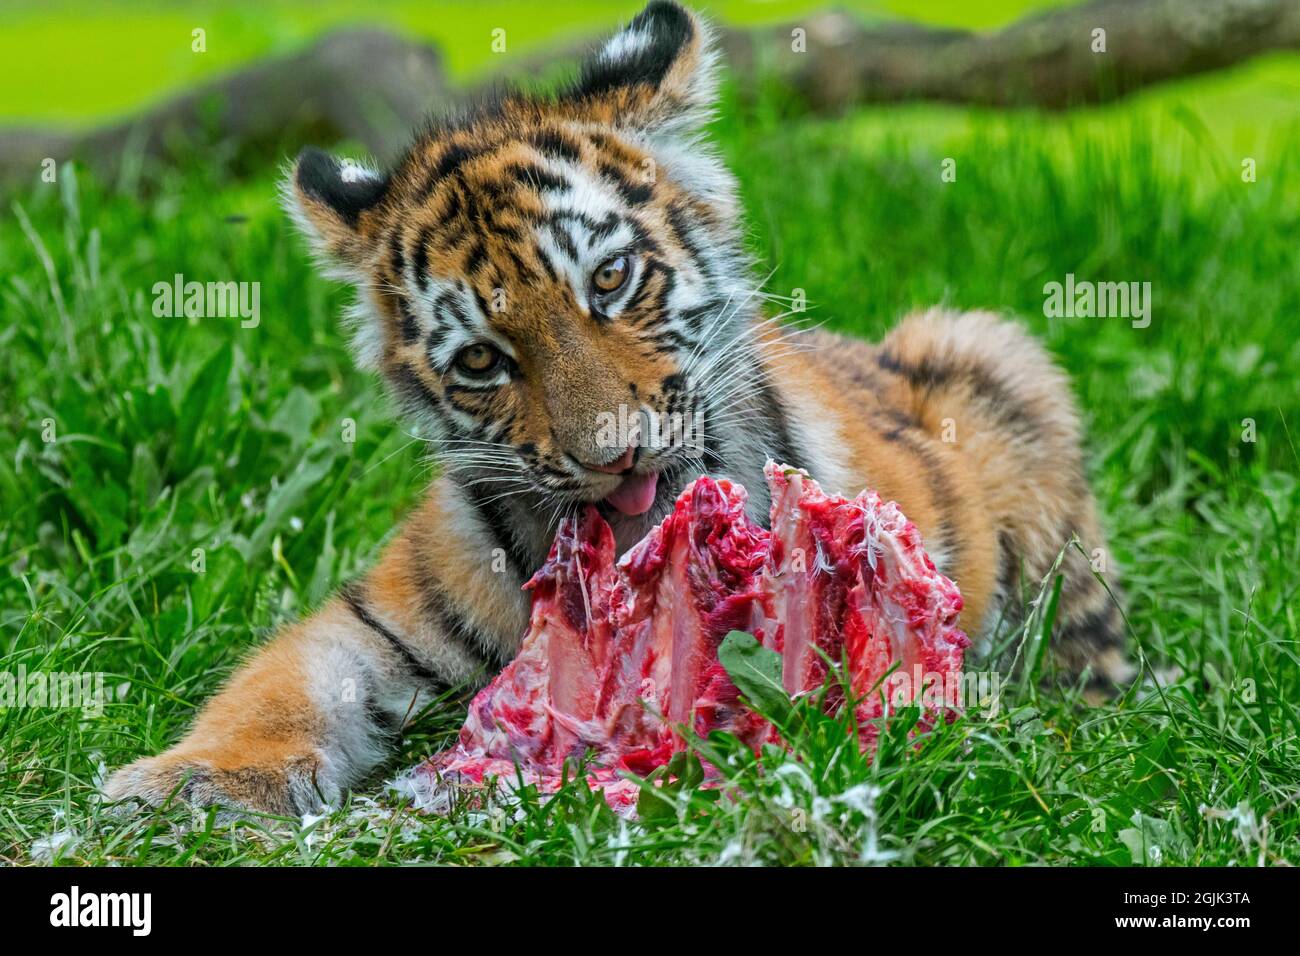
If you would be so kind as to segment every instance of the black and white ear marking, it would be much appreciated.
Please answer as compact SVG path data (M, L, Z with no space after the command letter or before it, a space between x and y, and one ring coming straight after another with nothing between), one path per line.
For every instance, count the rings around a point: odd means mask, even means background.
M585 62L571 95L582 100L616 99L623 113L622 120L651 133L696 128L706 121L716 93L718 56L708 26L685 7L668 0L655 0Z
M347 313L347 323L351 327L354 350L362 368L379 368L382 354L384 323L370 287L372 280L370 267L382 228L362 218L385 200L390 186L390 179L349 159L339 159L315 148L303 149L280 186L282 205L309 241L324 275L357 288L358 297Z
M348 158L341 160L316 148L305 148L295 162L285 193L286 204L297 223L320 250L336 258L348 259L355 255L361 214L379 204L387 193L388 179Z
M308 147L301 152L295 165L295 179L298 189L307 196L326 205L340 218L350 225L355 227L360 213L376 204L384 195L388 183L371 171L349 160L340 160L318 149Z
M677 58L691 42L697 32L693 18L685 9L674 3L656 0L632 20L630 24L607 41L585 64L579 86L584 93L596 95L618 87L644 83L657 88L661 83Z

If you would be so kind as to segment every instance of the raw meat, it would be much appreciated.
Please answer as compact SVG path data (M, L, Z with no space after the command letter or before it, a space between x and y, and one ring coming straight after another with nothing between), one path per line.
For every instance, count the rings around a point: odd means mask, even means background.
M844 661L867 747L872 743L885 707L882 685L901 703L918 695L881 683L896 662L900 673L955 684L968 640L955 623L963 602L954 584L937 572L922 546L919 533L895 506L867 490L853 500L827 495L805 473L769 463L766 472L772 496L771 534L745 516L745 489L725 479L699 478L681 494L672 513L615 564L613 535L594 507L562 523L546 563L525 586L533 593L530 625L516 660L474 698L457 744L418 769L405 783L417 793L435 792L446 785L481 785L494 776L507 786L521 780L552 792L586 754L586 778L621 813L634 809L640 787L629 775L646 776L688 745L679 730L704 737L721 728L753 746L778 739L772 726L740 702L739 693L718 660L718 645L730 630L745 630L782 655L784 688L792 694L821 691L828 678L828 661ZM842 706L842 695L830 695L827 706ZM931 713L956 706L947 698Z
M783 683L790 694L821 688L827 677L828 661L843 661L864 737L873 740L885 707L880 688L892 704L913 703L927 683L939 685L923 700L935 699L932 711L956 710L958 684L968 639L956 623L964 602L955 584L938 572L922 545L920 533L893 502L884 502L870 489L851 500L827 495L802 472L769 465L766 471L772 500L770 548L752 633L783 656Z

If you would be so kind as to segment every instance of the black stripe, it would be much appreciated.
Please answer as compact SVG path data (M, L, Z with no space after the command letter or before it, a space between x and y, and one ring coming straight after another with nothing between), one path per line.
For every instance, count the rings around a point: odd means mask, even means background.
M405 281L405 258L402 251L401 237L395 232L390 236L389 243L390 267L399 284Z
M759 406L755 411L754 417L759 434L755 436L762 451L776 463L796 467L809 467L803 452L794 441L790 431L788 413L770 380L766 368L759 363L756 368L758 379L755 395ZM716 471L724 472L731 467L723 456L718 438L706 417L704 425L704 440L703 457L713 462ZM768 523L768 516L763 514L762 520L765 527Z
M661 262L657 259L652 258L647 261L639 284L625 309L634 309L644 305L653 294L658 300L657 304L661 307L669 301L677 283L676 270L672 267ZM658 275L662 280L656 290L651 290L651 279ZM669 317L663 311L656 317L661 320ZM644 318L638 325L645 324Z
M1120 626L1118 608L1108 599L1106 605L1101 609L1079 616L1070 615L1063 623L1058 625L1055 640L1061 645L1071 645L1098 650L1120 647L1124 642L1124 637Z
M384 733L394 737L400 737L404 721L403 716L382 709L373 697L368 696L365 701L364 706L369 722L374 725Z
M567 209L548 210L544 215L534 218L536 223L550 227L557 223L566 222L576 222L595 237L602 238L613 232L624 220L612 211L599 220L585 213Z
M693 261L702 274L708 278L712 278L712 268L700 249L690 235L690 226L686 209L678 203L671 203L667 208L667 219L679 245L690 255Z
M487 222L489 230L496 238L508 241L519 242L525 239L524 231L516 224L503 221L499 210L488 210Z
M653 345L657 352L664 353L674 350L681 352L691 348L692 342L673 329L664 329L644 339Z
M695 307L685 310L680 314L680 318L685 321L695 335L699 336L703 334L705 317L717 317L727 306L727 300L722 298L715 298Z
M460 296L448 291L443 293L435 300L434 309L436 314L440 313L450 317L462 330L472 331L469 314Z
M883 412L887 417L885 423L876 422L883 439L906 449L925 467L932 500L939 513L939 523L936 530L944 539L940 545L930 542L931 549L947 548L950 556L949 567L944 570L955 574L964 554L965 546L957 531L959 524L956 513L959 503L944 466L929 443L932 439L904 415L897 412Z
M455 184L448 186L446 206L438 216L434 228L439 231L445 230L448 225L461 214L463 207L462 190Z
M495 310L489 307L488 303L477 288L472 288L471 290L476 303L481 315L486 319L493 315ZM468 331L468 317L466 314L464 322Z
M534 250L549 280L554 283L558 281L558 274L552 261L548 253L538 245Z
M465 389L470 392L469 399L452 394L449 389L447 402L452 408L471 417L481 417L492 407L494 396L491 392ZM494 391L496 387L491 387Z
M485 440L497 445L509 443L509 436L513 433L520 414L518 410L511 410L505 418L497 422L490 429L487 424L479 426L469 437L480 440ZM525 454L525 449L536 449L530 442L518 447L517 451L521 454Z
M398 295L396 298L398 311L401 319L401 334L404 344L409 345L414 344L420 338L420 329L418 320L412 309L409 298L405 295Z
M478 486L465 488L470 503L487 529L494 542L503 548L511 565L511 569L520 580L527 580L540 562L536 560L520 547L510 529L514 524L514 520L502 502L487 500L495 495Z
M797 448L790 431L788 413L775 388L771 382L767 369L759 365L759 392L768 406L768 419L773 425L774 434L773 461L800 468L808 468L810 464L806 459L802 450Z
M674 372L664 377L660 383L660 390L666 396L673 395L677 395L685 391L688 384L686 376L680 372Z
M660 244L654 241L644 222L632 214L626 220L635 235L631 248L648 255L658 255L660 251Z
M430 240L430 231L426 228L418 233L414 247L411 253L411 258L414 277L419 287L422 291L427 288L428 281L427 268L427 246Z
M589 246L601 239L606 238L615 232L623 221L615 212L611 211L590 230Z
M999 589L1003 596L1007 612L1017 617L1023 609L1021 605L1021 595L1018 588L1013 592L1013 586L1018 582L1021 556L1011 534L1005 530L999 530L997 537L1000 552Z
M347 585L340 591L340 595L356 617L369 628L387 641L403 660L410 672L415 676L438 685L445 690L451 686L448 682L419 661L405 643L372 615L366 606L361 585L355 582Z
M522 281L526 282L537 277L537 272L522 260L522 259L513 247L507 247L507 255L515 269L516 276Z
M426 341L426 351L432 356L436 354L442 347L445 343L448 334L446 329L440 326L436 326L430 331Z
M631 179L619 168L611 163L604 162L599 165L599 172L607 179L614 183L619 193L628 204L636 206L646 204L653 196L653 187L648 184L635 182Z
M552 220L547 224L550 232L563 251L575 262L579 262L579 253L571 236L566 229L562 227L558 221Z
M420 576L420 588L422 596L422 611L438 625L440 633L458 646L465 655L478 666L485 668L492 663L498 670L510 660L496 642L486 635L453 606L451 601L432 575L426 569Z
M431 170L422 187L420 198L425 198L431 193L438 183L459 170L461 166L473 159L487 152L486 147L452 144L443 154L436 166Z
M706 426L703 431L703 440L699 458L712 462L718 472L725 475L732 471L731 467L723 456L720 437L716 434L714 429L707 427L707 419ZM765 518L764 524L770 524L770 518Z
M557 191L568 191L572 185L562 177L532 163L512 163L502 170L503 177L538 192Z
M487 258L487 251L481 241L476 241L468 252L464 268L465 275L472 280Z
M394 386L398 399L411 410L418 411L426 407L438 407L441 403L439 398L419 376L417 372L408 363L397 366L394 372Z
M877 364L883 370L902 376L913 386L926 390L954 385L965 385L980 399L999 422L1006 427L1029 436L1038 436L1041 432L1041 425L1017 397L989 368L972 360L947 364L937 363L927 356L914 365L887 351L882 351L877 358Z
M553 130L536 130L530 135L529 140L531 144L544 154L551 157L564 159L573 162L578 162L581 157L579 146L566 135Z

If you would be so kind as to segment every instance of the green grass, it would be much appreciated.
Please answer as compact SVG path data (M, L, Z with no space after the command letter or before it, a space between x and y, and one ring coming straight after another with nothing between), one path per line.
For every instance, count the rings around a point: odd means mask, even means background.
M63 170L59 182L18 193L1 232L0 443L0 670L103 671L111 700L101 717L66 709L0 709L0 860L190 864L378 862L509 863L1182 863L1212 865L1299 862L1300 737L1295 568L1300 557L1298 340L1300 129L1270 109L1244 126L1214 130L1171 89L1130 105L1058 118L953 111L867 110L839 120L790 119L768 101L751 110L729 103L716 133L743 183L755 253L774 271L771 291L806 290L816 318L844 331L877 337L908 309L936 302L1009 311L1037 331L1071 374L1088 422L1091 466L1125 593L1135 655L1173 678L1094 709L1072 692L1013 681L993 717L975 713L935 731L918 750L889 739L868 765L828 718L791 733L796 752L751 756L721 740L709 744L738 795L718 800L682 788L633 825L618 820L579 785L546 802L527 792L485 810L461 805L446 819L403 812L377 777L348 804L318 821L236 820L176 808L132 817L111 813L94 798L102 771L169 745L236 662L277 626L303 614L369 560L430 473L373 382L352 368L337 319L345 292L317 278L275 203L273 173L238 181L215 160L191 159L183 171L100 185ZM243 330L235 320L155 319L150 288L180 272L188 278L260 281L262 325ZM1066 275L1153 283L1153 324L1138 330L1122 319L1045 319L1042 286ZM388 774L447 742L464 712L454 701L420 719ZM1267 64L1221 81L1228 102L1268 99ZM1262 150L1257 183L1241 181L1237 136ZM957 160L957 182L940 182L941 158ZM191 571L195 548L205 549L206 573ZM342 441L344 419L356 420L356 442ZM1022 635L1003 634L1012 654Z

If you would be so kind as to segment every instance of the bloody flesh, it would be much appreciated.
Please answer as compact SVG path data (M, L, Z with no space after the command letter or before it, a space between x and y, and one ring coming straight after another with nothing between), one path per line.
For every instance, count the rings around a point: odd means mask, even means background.
M955 686L968 640L956 623L963 602L954 584L938 572L924 551L919 533L893 504L866 490L852 500L825 494L806 474L769 463L766 472L772 500L770 533L745 516L745 489L724 479L699 478L680 495L671 514L616 563L612 531L594 507L562 523L546 563L525 586L533 593L530 624L516 659L473 699L457 744L417 770L412 781L419 787L522 780L552 791L586 754L588 784L603 790L610 805L623 812L633 808L640 788L628 775L646 776L688 745L682 733L704 736L721 728L753 746L778 739L769 724L745 706L718 658L718 645L730 630L745 630L782 656L784 688L793 695L819 691L827 684L829 662L846 662L845 680L856 703L864 747L873 742L880 718L894 702L912 701L921 689L881 695L882 680L897 663L897 673ZM843 694L831 693L827 706L842 706Z

